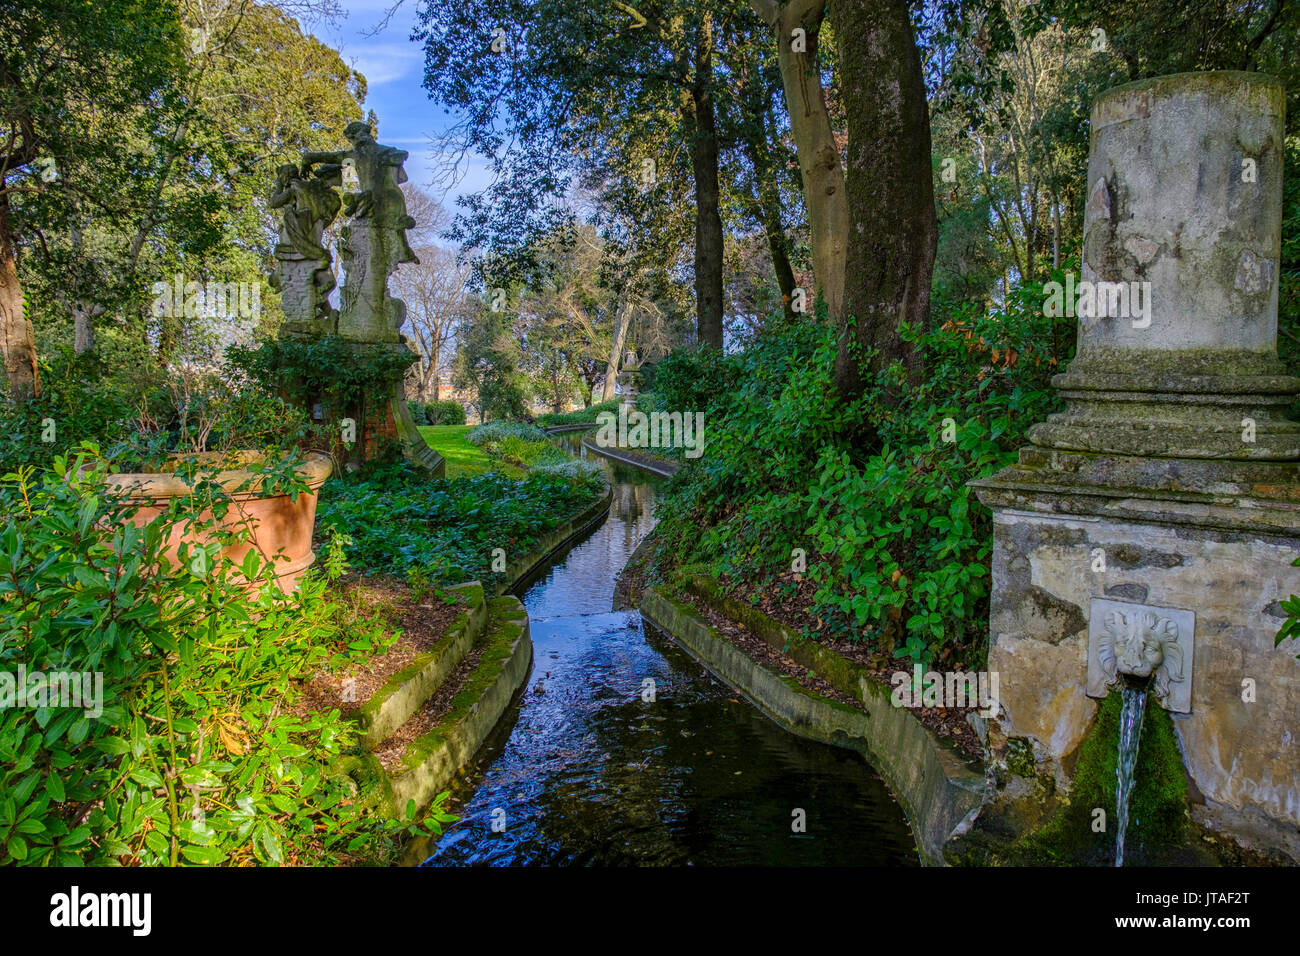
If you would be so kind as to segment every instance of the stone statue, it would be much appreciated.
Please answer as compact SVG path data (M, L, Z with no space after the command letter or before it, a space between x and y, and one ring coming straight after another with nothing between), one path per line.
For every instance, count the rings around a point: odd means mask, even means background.
M300 167L286 166L279 168L270 207L285 209L281 237L275 252L279 264L272 283L281 290L289 334L304 336L339 335L356 354L388 350L416 358L399 334L407 313L404 303L388 294L388 278L402 264L419 262L406 237L406 230L415 226L399 185L407 180L403 167L408 152L376 143L367 123L353 121L343 131L352 148L338 151L304 153ZM397 440L406 455L440 477L446 471L443 459L423 441L409 413L401 382L391 382L353 408L334 410L335 418L361 413L366 419L359 431L367 437L350 450L349 469L357 466L386 439ZM322 243L323 232L341 211L347 219L338 232L344 276L339 309L331 309L327 297L335 285L330 256ZM349 165L357 172L359 190L342 194L342 170Z
M287 163L277 169L277 190L272 196L269 204L272 209L285 207L282 241L286 239L304 257L329 263L331 257L322 244L323 231L334 221L343 204L331 183L338 181L342 167L336 164L323 166L310 177L300 176L296 166Z
M329 303L328 297L336 284L332 269L332 258L323 244L323 234L339 213L342 203L334 187L339 181L342 167L336 164L323 166L312 176L300 175L296 166L289 164L278 167L276 188L269 201L269 208L284 210L279 242L275 250L278 265L270 278L271 285L282 293L282 306L290 334L311 335L319 331L331 334L339 317Z
M361 188L343 198L343 211L350 219L342 231L346 274L340 313L340 333L357 342L400 342L398 330L405 318L404 303L387 295L387 279L400 264L419 262L404 233L416 223L408 213L400 186L407 178L403 168L408 152L376 143L365 122L352 122L343 133L352 145L350 150L305 153L301 164L304 177L318 163L353 165Z

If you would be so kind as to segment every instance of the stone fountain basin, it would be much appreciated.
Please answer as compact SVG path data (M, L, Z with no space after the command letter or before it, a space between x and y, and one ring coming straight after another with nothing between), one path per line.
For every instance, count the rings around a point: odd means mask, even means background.
M287 594L295 590L300 577L316 560L311 547L319 489L333 471L331 457L319 452L310 453L294 472L308 486L295 500L288 494L264 494L262 478L250 469L266 459L260 452L241 451L222 454L206 453L195 456L200 462L231 465L218 471L213 478L231 497L233 505L214 527L195 527L195 522L179 522L170 529L162 552L174 566L179 566L178 550L182 543L203 544L213 543L221 531L243 532L243 541L221 547L220 559L240 564L250 550L257 549L263 556L274 561L278 587ZM172 499L192 493L194 485L170 471L121 473L107 476L106 485L122 494L127 503L136 509L128 521L142 528L168 510ZM199 523L213 520L210 510L195 516ZM175 456L173 460L178 466L184 456Z

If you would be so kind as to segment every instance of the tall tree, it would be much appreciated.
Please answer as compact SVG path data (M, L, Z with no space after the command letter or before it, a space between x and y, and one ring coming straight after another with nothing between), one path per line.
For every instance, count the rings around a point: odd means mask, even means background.
M700 10L699 22L695 31L689 104L685 110L695 188L696 228L695 243L695 269L696 303L699 343L720 349L723 347L723 237L718 176L719 146L714 99L714 24L711 10Z
M31 207L49 206L38 201L41 191L79 164L91 167L118 162L131 145L112 135L112 118L151 97L163 98L178 67L181 34L174 7L165 0L108 0L94 5L71 0L1 0L0 5L0 177L0 338L11 397L25 401L41 392L34 333L19 273L19 249L31 231L21 228L15 212L14 197L31 196ZM74 180L68 188L86 188Z
M470 272L468 265L458 263L455 252L434 246L419 246L415 250L420 262L403 264L392 278L393 293L407 305L406 322L403 328L413 342L419 358L416 385L419 401L440 400L441 373L449 364L456 328L470 317L478 305L467 289Z
M837 28L842 91L848 119L847 187L851 220L847 250L845 294L835 373L836 386L842 398L851 400L862 392L876 373L898 360L913 379L920 373L918 356L901 334L903 324L923 325L928 322L932 272L937 236L932 174L930 129L926 87L907 0L833 0L832 12Z
M812 257L816 291L826 300L830 317L837 319L842 315L850 215L840 153L827 106L818 56L820 32L829 0L749 0L775 36L791 131L796 145L812 242ZM856 24L845 24L847 30L856 30Z
M246 334L256 322L264 331L275 327L274 295L265 302L264 314L240 329L230 319L152 314L150 286L182 272L187 281L261 282L277 231L266 200L276 164L297 159L300 150L333 146L341 126L358 115L365 82L332 50L305 34L286 10L311 16L329 14L334 0L284 0L279 5L240 0L219 4L181 0L166 5L177 40L173 54L148 87L102 103L97 92L71 120L78 132L77 147L58 156L60 175L46 186L38 202L24 200L20 212L26 236L23 279L40 338L58 345L69 339L78 353L90 351L99 337L107 334L114 364L132 366L166 359L178 342ZM99 139L108 145L91 152L87 143Z
M679 176L689 181L689 208L694 214L692 253L698 341L716 346L722 345L723 224L718 167L723 144L735 139L719 122L727 114L718 101L734 93L721 66L734 19L755 17L742 0L730 0L704 5L674 0L643 8L635 22L625 5L582 5L560 0L472 0L458 5L428 3L422 10L419 37L425 41L426 87L434 99L464 116L446 142L453 156L472 150L489 157L496 180L489 191L466 200L452 236L467 246L527 247L531 236L548 232L567 217L559 199L569 192L573 177L600 163L663 199L680 197Z

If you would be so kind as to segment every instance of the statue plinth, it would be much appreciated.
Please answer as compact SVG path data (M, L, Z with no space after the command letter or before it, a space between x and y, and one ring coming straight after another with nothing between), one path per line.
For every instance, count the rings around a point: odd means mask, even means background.
M332 274L327 289L321 281L322 265L320 261L306 258L289 245L280 244L275 247L276 268L269 283L280 292L285 334L295 338L306 339L335 334L337 330L337 313L328 304L328 289L333 287Z

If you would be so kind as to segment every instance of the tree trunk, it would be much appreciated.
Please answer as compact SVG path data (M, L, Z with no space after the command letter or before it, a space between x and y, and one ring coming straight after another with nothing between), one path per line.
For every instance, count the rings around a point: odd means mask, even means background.
M932 183L930 126L922 68L906 0L833 0L832 12L837 28L843 91L849 126L847 188L852 220L847 251L844 307L835 372L837 390L844 400L862 394L874 373L899 360L912 381L920 380L920 356L899 334L903 322L924 328L928 321L932 271L938 238Z
M84 303L78 303L72 308L74 323L74 354L79 355L91 352L94 348L94 321L95 311L84 307Z
M779 223L774 225L770 218L765 217L764 227L775 276L782 298L784 313L787 319L795 318L794 303L795 278L785 246L785 234Z
M713 80L712 15L704 14L697 38L694 62L695 75L691 93L691 102L694 123L691 150L696 207L695 256L695 278L697 298L697 336L699 344L723 348L723 233L719 204L718 160L719 148L712 90Z
M618 372L624 345L629 328L632 310L630 296L620 303L615 315L610 355L607 363L601 400L606 402L614 399Z
M811 250L816 291L827 303L830 318L837 321L842 315L849 233L849 207L840 155L826 106L817 60L819 30L828 0L796 0L782 5L778 0L751 0L752 6L776 34L778 60L792 132L800 166L811 236ZM803 27L803 51L795 51L794 30Z
M763 227L778 287L782 297L784 314L788 320L796 316L793 307L795 280L788 253L788 240L782 219L779 186L776 172L772 167L766 143L766 124L760 116L760 129L764 142L756 142L751 139L746 142L746 153L754 170L758 191L751 210Z
M439 372L440 354L440 344L435 333L431 348L430 363L433 385L433 402L440 401L440 376Z
M26 402L40 395L41 389L33 326L25 312L24 295L17 272L16 250L11 232L8 194L0 189L0 344L12 399L19 402Z

